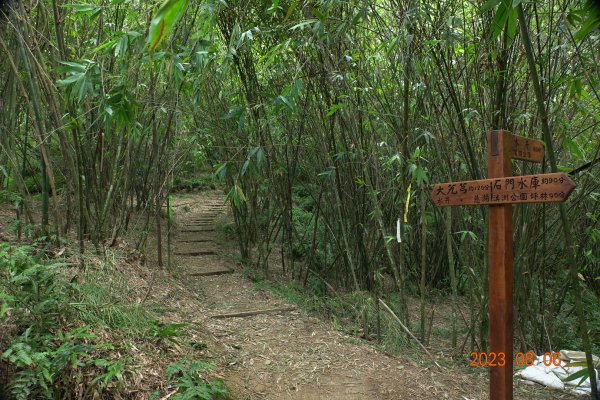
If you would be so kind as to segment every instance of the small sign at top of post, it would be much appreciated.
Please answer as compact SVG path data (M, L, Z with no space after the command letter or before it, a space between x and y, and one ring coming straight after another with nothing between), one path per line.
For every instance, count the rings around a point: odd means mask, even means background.
M511 158L514 159L540 163L544 160L544 150L545 150L543 142L529 138L511 134L509 135L511 146Z
M488 179L472 181L444 183L435 185L431 192L432 201L436 206L489 205L488 230L489 302L489 351L504 358L507 362L489 367L490 375L489 400L512 400L513 396L512 384L513 362L513 245L512 204L523 203L561 202L566 200L575 187L573 181L563 173L554 173L512 177L512 159L534 162L542 162L544 157L544 144L539 141L511 134L505 131L493 131L488 134Z

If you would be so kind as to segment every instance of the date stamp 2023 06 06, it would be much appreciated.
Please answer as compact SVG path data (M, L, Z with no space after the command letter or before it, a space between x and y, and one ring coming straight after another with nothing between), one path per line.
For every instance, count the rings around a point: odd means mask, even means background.
M501 367L506 365L507 359L506 354L502 352L488 352L490 353L482 352L471 352L469 355L470 362L469 367ZM528 366L532 366L537 358L537 356L532 352L522 353L524 352L517 352L514 357L513 362L517 367ZM561 356L559 352L552 353L546 352L543 356L542 361L545 366L561 366Z

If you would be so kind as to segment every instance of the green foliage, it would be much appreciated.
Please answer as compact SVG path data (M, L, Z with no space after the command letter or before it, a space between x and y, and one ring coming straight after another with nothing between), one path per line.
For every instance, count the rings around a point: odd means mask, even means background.
M569 20L574 21L581 22L581 26L575 35L575 40L582 40L592 33L594 31L600 29L600 8L597 1L591 0L587 0L584 6L579 10L573 10L569 15Z
M292 249L292 256L299 258L309 256L312 245L316 211L316 200L308 193L306 188L298 186L293 189L293 200L294 206L292 216L292 220L295 234ZM326 229L322 217L317 222L315 255L311 262L318 267L329 265L333 260L333 255L326 236Z
M87 96L95 94L95 87L99 82L99 73L97 65L93 60L83 60L80 62L60 62L63 66L59 68L60 72L65 73L67 77L56 82L59 87L63 87L70 88L70 97L80 102Z
M65 4L61 6L67 9L73 10L73 15L78 17L89 16L92 21L99 15L103 8L87 3L71 3L69 4Z
M225 399L227 396L227 391L225 386L221 380L208 379L203 377L203 373L207 373L214 368L214 364L201 361L194 361L182 360L168 366L165 371L167 380L179 390L172 398L176 400L204 400Z
M150 321L149 313L142 305L132 304L127 304L124 297L130 290L121 276L110 271L94 271L85 274L81 283L72 283L69 288L72 298L71 305L76 316L95 325L119 331L129 337L136 337L146 334Z
M59 270L64 265L43 263L40 259L31 256L29 247L15 248L0 244L0 326L7 327L0 339L0 346L6 349L0 356L10 367L8 390L16 400L69 398L74 390L84 390L84 398L114 398L125 386L130 359L116 344L102 341L94 331L100 328L111 328L113 332L151 340L161 347L170 342L178 347L180 338L186 335L185 328L188 324L173 324L150 320L147 310L126 305L115 294L127 295L127 287L109 270L86 272L83 284L69 283L62 279ZM226 389L221 381L205 379L201 374L211 370L214 365L199 361L183 361L170 365L166 372L168 382L179 389L175 399L209 399L226 398ZM201 342L186 343L191 348L201 350L206 346Z
M492 39L497 39L502 32L505 32L509 44L514 38L516 33L517 23L517 12L515 8L520 4L521 0L488 0L481 8L481 14L498 6L494 14L491 30L491 35Z
M554 347L561 349L581 349L583 344L578 329L573 329L577 324L576 316L574 312L574 304L573 295L566 296L564 309L558 317L553 319L551 328L555 336ZM588 323L588 327L592 344L592 354L600 354L600 310L598 306L600 299L594 294L588 291L582 291L583 295L583 307Z
M186 335L186 332L182 329L190 325L188 324L179 323L177 324L166 324L156 320L153 320L150 329L150 336L158 342L164 341L179 345L177 338L179 338Z
M28 192L32 194L35 194L40 193L41 189L40 188L41 186L38 180L38 176L28 176L24 177L24 182Z
M225 197L225 201L230 203L234 207L239 209L247 200L247 198L241 186L236 183L232 187Z
M207 190L213 190L220 186L220 184L215 176L211 174L203 174L193 177L183 177L179 176L175 177L172 191L180 191L191 192Z
M99 384L101 389L104 389L114 382L118 384L122 383L124 379L123 374L125 370L126 361L124 360L111 361L103 359L96 359L92 361L93 365L100 368L105 371L92 380L92 384Z
M12 191L8 190L0 190L0 203L4 203L13 204L19 203L23 200L22 199L21 195L17 192Z
M294 257L302 257L307 255L310 249L311 241L311 229L314 216L311 212L308 212L301 208L295 207L293 210L293 220L294 226L298 233L298 238L294 241L292 249Z
M102 393L104 389L123 380L122 371L125 360L114 363L108 361L100 362L95 358L95 354L112 348L111 344L103 344L95 334L91 333L89 326L65 326L64 320L73 315L73 311L64 295L66 285L58 278L58 271L62 264L44 264L29 255L30 248L25 247L15 248L0 244L0 277L5 278L0 280L0 317L4 325L12 328L0 339L7 347L0 357L15 369L8 386L10 393L17 399L39 398L50 399L61 397L72 389L73 384L82 380L85 369L98 368L98 378L91 383L90 392Z
M7 82L1 110L0 169L2 187L14 192L20 174L33 198L29 208L36 217L41 184L40 149L46 149L57 186L59 208L48 212L51 218L66 202L65 226L77 227L77 218L98 247L133 214L128 205L142 209L165 195L172 176L177 190L199 190L223 186L233 210L243 260L252 266L253 248L270 249L280 245L318 271L341 291L354 287L352 275L356 270L360 289L379 290L372 280L374 268L389 278L395 266L403 281L395 286L403 292L396 305L406 304L405 293L418 292L419 214L410 196L435 182L478 179L485 175L486 130L500 128L538 139L544 120L551 124L558 163L567 172L594 160L599 153L597 132L599 109L597 69L598 14L590 8L591 1L550 2L511 0L420 2L399 9L395 1L200 1L172 0L149 2L83 0L62 4L56 21L47 0L21 14L3 35L7 48L3 59L14 58L16 73L9 62L0 64L0 82ZM578 185L568 202L574 241L582 243L576 262L567 264L555 206L515 206L515 304L525 342L541 347L558 342L578 346L574 321L564 322L564 310L554 307L565 298L564 269L579 264L586 290L600 295L598 224L585 215L597 211L598 163L573 176ZM481 208L455 210L452 221L457 280L472 313L462 319L474 333L484 321L488 287L485 274L486 218ZM144 308L127 305L118 295L119 283L103 272L97 285L89 278L65 288L76 296L70 307L78 319L132 335L150 335ZM449 280L443 214L427 203L428 286L447 289ZM534 67L528 68L515 6L524 8L533 39ZM535 70L542 74L541 97L550 118L537 117L531 82ZM318 305L324 295L322 282L310 275L306 287L293 295L310 294L309 301ZM15 318L15 294L6 289L0 307L2 318ZM515 174L547 172L549 165L514 162ZM218 166L219 184L197 174L206 162ZM394 244L395 222L406 209L401 245ZM20 101L19 80L33 93L29 102ZM28 106L40 102L40 121L36 121ZM19 43L32 60L29 78ZM34 134L37 125L48 130L40 142ZM35 234L35 229L12 222L13 227ZM470 341L485 343L484 333ZM591 327L599 317L590 310ZM554 330L547 329L548 321L557 321ZM321 198L316 232L317 198ZM535 321L545 311L545 320Z
M161 6L152 20L150 26L148 41L150 47L150 51L152 54L164 37L167 36L173 26L183 13L187 5L187 0L166 0Z

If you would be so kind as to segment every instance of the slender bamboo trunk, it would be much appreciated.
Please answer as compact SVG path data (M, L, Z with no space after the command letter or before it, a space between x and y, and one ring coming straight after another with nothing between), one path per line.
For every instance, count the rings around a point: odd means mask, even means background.
M456 313L457 305L457 280L454 262L454 256L452 242L452 218L451 207L446 207L445 212L446 238L447 250L447 256L448 260L452 294L451 304L452 310L452 324L451 341L453 349L457 350L457 311Z
M424 343L427 344L426 325L426 308L427 292L426 281L427 259L426 244L427 234L426 211L426 194L424 182L421 182L420 193L421 242L420 245L420 294L421 299L420 310L421 322L420 320L421 338Z
M596 375L592 355L591 344L582 302L582 293L578 276L577 261L577 247L573 241L570 219L568 219L566 207L564 203L559 203L560 218L563 231L566 248L571 250L566 252L568 257L569 271L569 275L572 289L572 294L574 298L579 330L584 347L591 386L592 398L600 400L596 380ZM538 113L541 119L543 134L547 152L546 152L552 172L558 172L557 164L554 151L551 132L548 120L548 116L538 76L534 52L531 42L527 21L522 4L518 4L517 8L522 36L537 103Z

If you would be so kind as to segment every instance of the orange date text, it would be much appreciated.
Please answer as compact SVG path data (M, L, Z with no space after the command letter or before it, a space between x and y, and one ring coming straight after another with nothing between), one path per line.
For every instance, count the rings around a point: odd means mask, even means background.
M504 352L492 352L488 353L484 352L471 352L469 355L470 362L469 366L474 367L504 367L509 360ZM517 352L512 361L517 367L526 366L532 366L538 357L532 352ZM542 363L546 366L561 366L561 360L560 353L552 353L546 352L542 358Z

